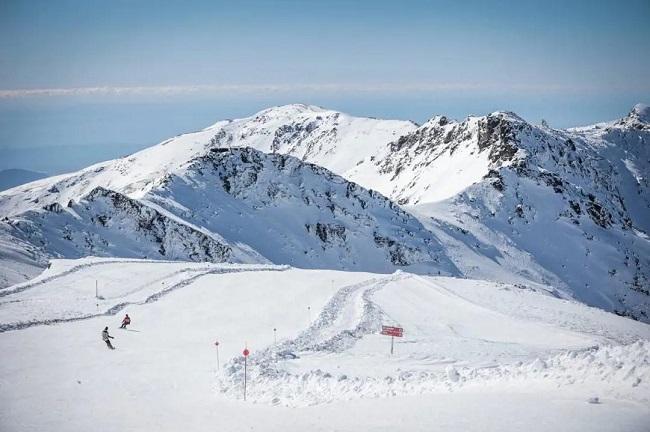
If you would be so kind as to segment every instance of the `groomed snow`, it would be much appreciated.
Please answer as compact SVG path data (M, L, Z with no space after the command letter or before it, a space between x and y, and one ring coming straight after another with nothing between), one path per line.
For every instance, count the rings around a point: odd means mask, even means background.
M0 290L0 348L4 356L0 368L0 429L9 431L242 430L411 430L644 431L650 421L650 326L556 297L538 288L440 277L424 277L400 272L388 275L317 270L301 270L278 266L212 265L90 258L79 261L58 261L35 282ZM406 336L396 342L394 356L389 355L390 338L376 334L381 324L402 324ZM248 401L241 400L241 353L246 343L250 350ZM117 350L111 351L104 346L99 332L108 325ZM49 326L37 323L11 327L7 324L72 318ZM134 320L128 331L116 329L125 312ZM217 370L215 342L218 338L221 364ZM50 305L41 309L33 306L47 297ZM94 280L98 280L100 304L97 308ZM275 345L273 328L277 328L278 341Z

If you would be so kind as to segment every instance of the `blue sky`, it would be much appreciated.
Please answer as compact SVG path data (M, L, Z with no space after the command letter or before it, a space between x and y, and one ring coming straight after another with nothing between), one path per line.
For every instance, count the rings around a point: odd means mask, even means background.
M94 146L103 150L97 156L112 155L110 149L139 148L171 134L199 128L218 119L249 114L266 106L294 102L312 103L363 115L412 119L420 122L437 113L460 117L502 109L514 110L534 123L545 117L553 126L564 127L621 117L636 102L650 102L650 3L646 1L390 1L229 1L5 1L0 2L0 115L0 160L7 149L20 152L33 148Z

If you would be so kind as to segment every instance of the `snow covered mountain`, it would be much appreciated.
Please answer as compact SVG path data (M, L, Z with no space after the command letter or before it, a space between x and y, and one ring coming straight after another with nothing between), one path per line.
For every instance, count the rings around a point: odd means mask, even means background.
M521 277L554 287L589 304L647 320L650 309L650 244L647 236L650 220L650 197L648 189L650 129L647 106L637 105L626 118L610 123L566 131L531 125L513 113L501 112L456 123L437 116L414 132L390 144L385 156L370 163L385 180L384 192L415 214L443 241L452 259L466 276L513 281ZM360 165L351 178L364 176L371 169Z
M383 272L408 264L422 272L444 273L518 284L541 284L558 296L569 296L602 308L648 321L650 310L650 243L647 236L650 225L648 106L637 105L627 117L608 123L566 130L533 125L508 111L456 121L438 115L421 126L411 122L358 118L313 106L290 105L271 108L247 118L219 122L200 132L182 135L122 159L101 163L75 173L38 181L0 193L0 213L6 218L3 230L1 259L25 264L24 277L16 270L9 280L31 277L49 256L116 255L118 250L130 251L128 256L219 261L287 263L302 267L353 269ZM122 197L149 214L158 212L168 233L193 232L195 240L172 253L160 254L159 243L138 243L139 249L116 240L115 247L87 241L81 235L73 253L59 246L44 254L38 240L47 227L58 225L59 237L67 223L60 218L77 218L75 207L95 196L97 188ZM25 218L38 228L33 236L11 234L8 227ZM81 215L84 227L97 227L98 210L89 210ZM214 241L230 252L209 257L202 245ZM54 212L43 220L43 208L63 209L64 214Z
M8 219L0 223L0 231L5 238L12 238L31 245L41 260L47 262L47 256L58 256L74 258L89 256L143 257L157 259L172 259L190 261L222 262L226 261L245 262L241 253L237 253L227 244L210 233L169 217L165 214L116 192L97 187L78 202L70 201L65 208L58 203L50 204L39 211L31 210L15 218Z
M365 187L379 191L418 217L444 244L449 257L465 276L517 283L535 282L553 287L561 295L568 295L602 308L646 320L650 311L650 244L647 237L650 227L650 195L648 191L650 125L647 105L638 104L624 119L583 128L560 130L530 124L512 112L499 112L458 122L438 115L419 127L409 124L402 125L407 132L387 143L388 135L377 136L373 145L357 146L327 138L337 127L324 120L338 117L314 107L292 106L279 108L280 116L289 125L279 126L272 108L243 123L234 122L220 130L211 141L217 146L250 145L262 150L290 153L316 164L320 164ZM298 110L294 117L286 111Z
M0 193L0 214L9 216L57 202L63 204L87 194L99 186L125 194L132 198L139 199L164 176L179 169L197 157L207 154L212 148L251 147L266 153L280 153L294 156L302 160L318 164L340 175L345 173L361 160L360 155L374 153L391 141L415 129L413 122L359 118L313 106L297 104L267 109L243 119L221 121L201 131L178 136L124 158L99 163L77 172L49 178L23 185Z
M20 258L5 253L3 259L5 286L20 279L20 268L29 265L28 270L45 265L50 257L76 258L86 256L98 256L192 261L251 263L287 263L298 267L391 272L400 267L417 266L420 270L440 274L459 274L433 236L415 218L378 193L366 190L318 166L302 162L292 156L268 154L249 148L228 150L215 147L205 154L188 161L183 165L148 183L147 191L138 199L98 186L76 201L72 200L63 205L56 201L37 209L6 217L0 223L0 236L5 244L29 245ZM50 201L62 190L61 196L69 196L66 186L76 187L78 178L72 175L50 187L45 201Z

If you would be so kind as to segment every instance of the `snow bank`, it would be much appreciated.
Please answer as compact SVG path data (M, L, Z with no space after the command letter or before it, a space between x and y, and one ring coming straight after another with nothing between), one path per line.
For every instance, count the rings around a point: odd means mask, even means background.
M402 371L382 377L335 375L318 369L298 375L276 369L271 371L252 358L248 370L247 399L255 402L293 407L312 405L361 398L379 398L409 396L454 391L464 387L481 387L517 385L521 384L552 389L580 384L584 384L590 391L612 398L628 400L644 404L650 403L650 341L639 341L630 345L616 346L601 346L586 350L565 352L554 356L526 363L485 368L448 367L445 371ZM231 397L242 398L243 362L237 361L226 366L224 374L218 376L218 390Z

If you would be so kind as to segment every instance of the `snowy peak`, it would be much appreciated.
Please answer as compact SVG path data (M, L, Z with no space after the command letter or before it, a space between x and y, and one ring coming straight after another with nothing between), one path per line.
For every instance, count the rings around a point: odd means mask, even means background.
M498 111L485 116L468 118L459 122L443 116L435 116L421 126L389 143L383 151L373 156L346 174L350 178L369 187L373 187L402 204L416 204L439 201L450 198L487 177L493 177L492 172L509 167L521 174L543 171L556 174L575 184L590 184L602 176L598 171L607 168L603 158L603 149L615 145L624 146L629 167L647 166L645 145L647 124L640 121L648 115L647 107L638 104L630 115L617 123L614 129L577 129L566 131L532 125L516 114L508 111ZM605 158L614 164L617 157L612 154Z
M364 158L374 155L388 143L415 129L416 125L411 122L355 117L342 113L312 106L298 105L288 105L265 110L251 117L234 121L218 129L210 141L210 147L250 147L269 153L279 153L292 155L304 161L315 163L341 174L345 174Z
M646 104L640 103L634 106L628 117L637 119L639 121L645 123L650 123L650 106Z
M528 124L528 122L513 111L502 110L496 111L487 115L486 117L494 117L506 120L512 122L520 123L524 123Z
M646 129L650 123L650 106L645 104L640 103L635 105L627 117L622 120L625 121L634 127L638 129Z
M470 117L460 123L442 116L434 117L421 126L391 142L380 152L353 169L347 176L364 185L375 188L401 204L414 204L440 201L454 196L473 184L480 181L493 169L518 163L526 156L526 141L520 136L529 132L532 127L515 114L507 112L497 112L484 117Z
M274 117L291 117L297 115L320 113L328 111L333 112L327 109L314 105L310 105L297 103L271 107L258 112L253 117L267 116Z
M581 127L574 130L580 131L591 132L603 130L607 132L615 130L630 131L650 131L650 106L643 103L637 103L630 111L626 117L610 122L601 123L591 126Z
M478 130L477 143L479 151L489 149L488 160L494 165L502 165L512 162L520 149L525 149L522 144L521 134L530 132L532 126L515 114L511 112L497 112L480 119L478 123Z

